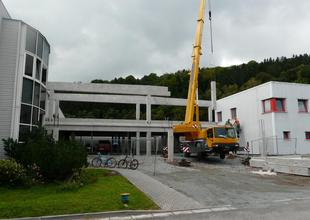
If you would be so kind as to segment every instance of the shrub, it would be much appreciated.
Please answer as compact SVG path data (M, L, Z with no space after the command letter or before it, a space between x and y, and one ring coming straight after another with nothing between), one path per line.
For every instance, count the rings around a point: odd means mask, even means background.
M34 165L38 167L40 172L46 180L50 181L57 180L63 180L67 178L73 174L74 170L77 170L83 167L87 162L87 153L85 148L80 144L74 141L63 141L55 142L51 136L47 134L43 127L35 130L29 134L27 139L23 144L19 144L9 139L4 141L8 147L6 149L7 155L11 155L11 157L21 164L26 168Z
M0 160L0 184L1 186L5 185L12 186L22 185L26 184L27 180L26 175L26 171L23 167L23 166L12 160Z
M11 158L15 158L19 157L19 153L18 151L20 150L19 146L19 142L18 144L17 140L13 140L12 138L7 138L9 139L2 139L2 140L4 144L5 155Z

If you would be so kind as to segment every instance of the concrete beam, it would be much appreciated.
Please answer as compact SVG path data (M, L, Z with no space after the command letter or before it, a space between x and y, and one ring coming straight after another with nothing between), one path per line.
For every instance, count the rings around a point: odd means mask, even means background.
M55 93L55 99L62 101L84 102L105 103L110 103L133 104L147 104L147 100L148 100L145 96L123 95L114 95L92 94L81 94L59 93ZM157 105L178 106L186 106L186 99L185 99L158 97L149 96L149 103L152 105ZM202 107L211 107L212 104L211 101L203 100L199 100L199 106Z
M169 129L168 132L168 142L167 140L168 144L168 162L173 162L174 158L174 138L173 129Z
M139 85L111 84L107 84L85 83L76 83L56 82L48 82L47 89L57 92L67 92L82 93L105 94L116 94L139 95L143 95L166 96L170 96L170 92L168 91L168 87L156 86Z

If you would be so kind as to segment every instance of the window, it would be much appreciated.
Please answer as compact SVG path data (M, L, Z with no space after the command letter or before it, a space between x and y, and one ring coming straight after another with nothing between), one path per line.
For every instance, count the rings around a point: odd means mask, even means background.
M264 112L271 112L271 100L269 99L264 101L263 100L264 106Z
M290 131L283 131L283 139L286 140L290 139Z
M37 51L37 55L41 58L42 58L43 52L43 39L42 35L38 34L38 38Z
M27 54L26 54L25 69L25 75L27 75L31 77L32 77L33 73L33 64L34 58L31 56Z
M30 126L20 125L19 132L19 141L26 141L27 138L29 134L30 130Z
M263 100L263 111L264 113L277 112L285 112L285 99L283 98L270 98L272 99Z
M36 79L40 80L41 70L41 62L38 58L36 61L36 76L35 74Z
M46 96L46 89L43 87L41 87L40 103L40 108L45 110Z
M306 133L305 131L306 140L310 140L310 132L308 130Z
M34 98L33 105L35 105L35 106L39 107L40 101L40 85L37 83L35 83L34 94Z
M35 107L33 107L32 123L34 125L38 125L39 120L38 116L39 118L39 109Z
M44 47L43 54L43 62L47 65L48 65L49 59L50 50L49 46L45 40L44 41L43 47L44 45L43 49Z
M33 88L33 84L32 80L26 79L24 77L23 81L22 96L22 101L23 103L32 104Z
M48 69L44 68L42 70L42 83L45 84L46 84L47 78L47 70Z
M207 129L207 137L209 138L213 138L213 129L209 129L208 131Z
M22 104L21 108L20 119L20 123L26 124L30 124L31 120L31 106L26 105Z
M298 108L299 112L308 112L308 100L304 99L298 99Z
M217 112L217 116L218 122L222 122L222 112Z
M26 45L26 50L34 54L36 54L36 46L37 36L37 32L34 30L30 28L27 28Z
M236 108L232 108L231 111L231 119L237 119L237 109Z

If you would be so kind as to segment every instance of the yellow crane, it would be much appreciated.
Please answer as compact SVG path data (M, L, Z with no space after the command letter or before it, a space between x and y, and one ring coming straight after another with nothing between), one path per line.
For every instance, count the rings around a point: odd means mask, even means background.
M188 141L194 142L195 151L201 155L208 153L218 153L222 159L225 158L225 154L226 154L230 151L235 151L239 147L238 140L235 129L231 126L216 126L205 129L202 129L199 118L198 93L198 78L199 72L200 58L202 54L202 37L204 21L206 0L201 0L200 3L197 28L195 37L195 41L193 49L192 64L192 68L190 74L190 79L189 84L185 118L183 123L179 125L175 125L173 129L175 134L181 134L185 136L185 140ZM209 14L211 17L211 12Z

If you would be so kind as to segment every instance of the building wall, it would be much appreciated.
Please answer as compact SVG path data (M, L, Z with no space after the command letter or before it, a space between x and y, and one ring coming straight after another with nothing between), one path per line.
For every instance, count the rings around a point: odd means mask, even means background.
M295 150L295 144L297 144L297 153L305 154L306 153L310 153L310 141L305 139L305 131L310 131L310 113L298 113L298 99L310 99L310 85L278 82L269 82L222 99L218 100L216 113L222 111L223 122L219 124L224 124L227 120L231 118L230 108L237 108L237 118L239 119L241 126L240 142L242 146L245 146L248 141L254 153L262 153L262 145L267 146L267 153L293 154ZM285 98L286 106L286 112L280 112L264 113L262 101L271 98ZM283 131L290 131L290 140L284 140L283 138ZM267 140L262 140L264 135ZM298 143L294 143L296 139Z
M0 85L0 139L5 138L11 136L11 128L12 110L13 106L15 81L16 74L17 56L19 36L20 22L7 20L3 20L1 29L0 38L0 78L1 76ZM2 147L2 141L0 141L0 155L2 155L3 148Z
M276 136L283 138L283 131L290 131L290 135L292 139L297 138L297 153L310 153L310 141L306 139L305 134L306 130L310 132L310 113L300 113L298 107L298 99L304 99L308 100L308 110L309 112L310 90L310 85L305 84L289 83L285 83L273 82L272 84L274 97L282 98L286 99L286 113L275 113L275 122L276 120L275 128ZM280 150L286 151L288 153L293 153L295 142L294 140L283 142L281 146L279 145Z

